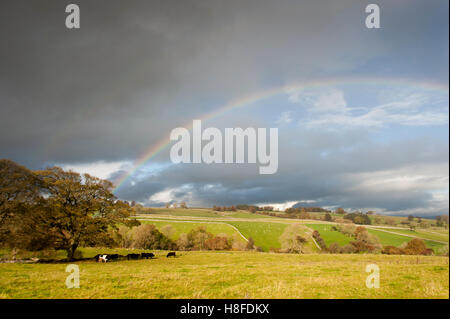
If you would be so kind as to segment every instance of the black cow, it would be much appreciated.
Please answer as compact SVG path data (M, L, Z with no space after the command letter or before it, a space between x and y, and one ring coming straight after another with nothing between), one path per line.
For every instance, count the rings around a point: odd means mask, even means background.
M128 260L134 259L133 260L139 259L140 255L141 254L128 254L127 257Z
M108 258L112 260L117 260L119 258L119 254L111 254L107 256L109 257Z
M151 259L156 256L152 253L141 253L141 258L143 258L147 259L149 258Z
M176 253L174 252L169 252L166 257L168 258L169 257L176 257Z

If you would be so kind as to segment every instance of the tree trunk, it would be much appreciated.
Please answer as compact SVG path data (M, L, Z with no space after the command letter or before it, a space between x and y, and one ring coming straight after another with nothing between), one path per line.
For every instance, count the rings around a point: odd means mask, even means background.
M74 259L74 255L76 250L78 246L78 244L72 244L67 250L67 256L69 260L73 260Z

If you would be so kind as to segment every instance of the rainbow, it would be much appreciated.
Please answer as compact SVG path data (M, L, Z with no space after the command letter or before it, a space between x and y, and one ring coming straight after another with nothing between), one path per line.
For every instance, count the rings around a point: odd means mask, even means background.
M442 92L448 94L449 90L448 85L435 82L419 82L406 79L394 78L396 79L376 78L373 77L367 78L360 77L356 78L341 77L319 81L314 81L296 82L280 87L276 87L254 92L244 96L234 99L230 101L213 112L207 113L199 118L202 122L216 118L229 111L248 106L262 100L293 90L309 89L329 86L346 85L380 85L384 86L389 85L394 86L415 87L423 89ZM140 156L133 164L132 169L124 173L117 178L114 183L116 185L114 190L116 191L139 169L171 144L168 133L167 136L151 147ZM184 127L190 130L192 129L192 119Z

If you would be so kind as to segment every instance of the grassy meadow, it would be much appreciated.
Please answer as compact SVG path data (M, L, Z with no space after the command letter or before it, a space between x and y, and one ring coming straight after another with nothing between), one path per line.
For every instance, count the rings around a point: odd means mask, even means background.
M448 257L365 255L336 255L314 254L303 255L248 252L181 252L178 258L164 258L165 252L156 252L157 258L152 260L120 261L103 264L92 262L78 262L80 273L80 289L68 289L65 285L67 264L0 264L0 298L7 298L449 298L449 274ZM367 275L365 266L371 263L377 264L380 269L380 288L367 288L365 284ZM92 251L85 251L86 255L96 253Z
M250 236L265 252L220 251L180 251L177 258L165 258L166 251L153 251L157 258L150 260L121 260L103 264L92 261L76 262L80 269L80 289L68 289L65 285L67 264L0 263L0 298L449 298L449 274L448 257L434 256L411 256L372 254L322 254L312 240L311 233L316 229L327 245L335 242L342 246L350 242L353 238L331 229L334 224L317 220L300 220L258 215L243 211L231 212L216 212L206 209L165 209L161 208L148 211L138 217L141 223L153 224L160 229L170 224L174 231L171 239L177 239L180 235L201 226L215 235L224 234L244 243ZM385 227L377 225L366 228L370 233L376 235L383 245L399 246L415 237L424 239L427 245L437 252L448 243L448 229L419 229L412 231L406 228ZM291 224L298 224L297 232L308 241L304 244L306 254L269 253L271 248L281 248L281 235ZM122 255L145 252L137 249L80 248L84 258L90 258L99 253L118 253ZM380 267L380 289L368 289L365 283L368 274L365 270L366 265L374 263ZM11 258L9 251L0 251L0 259ZM65 252L59 251L51 258L65 258ZM24 258L45 256L25 253Z
M327 246L335 242L342 246L348 244L353 238L331 229L334 224L318 220L305 220L282 218L250 213L245 211L229 212L216 212L212 210L204 209L151 208L150 213L139 215L140 221L144 223L150 223L160 228L169 224L176 230L175 239L182 233L188 233L190 230L204 225L210 233L216 234L226 234L235 238L243 238L236 235L238 230L246 238L252 237L256 245L267 252L272 248L276 249L281 247L280 237L288 225L295 224L305 225L303 236L308 240L307 245L315 251L310 234L314 230L319 231ZM426 245L437 253L443 249L449 243L449 234L447 229L417 229L413 231L405 228L376 225L368 227L368 232L378 237L380 243L384 246L389 245L398 247L416 237L425 240ZM404 217L391 217L399 222L405 219ZM226 224L236 227L234 229Z
M170 225L174 229L174 233L171 239L176 240L183 233L188 233L193 229L200 227L205 227L207 231L215 235L223 234L241 241L245 241L245 239L241 237L238 231L227 223L211 222L178 221L147 220L149 221L141 221L141 223L146 224L151 224L155 225L158 229L162 229L165 226Z

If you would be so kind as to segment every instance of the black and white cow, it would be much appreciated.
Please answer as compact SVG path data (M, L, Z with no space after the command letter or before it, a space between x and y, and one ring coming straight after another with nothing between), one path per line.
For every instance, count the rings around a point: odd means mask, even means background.
M101 263L105 262L105 263L109 261L110 260L109 255L105 254L99 254L94 257L96 261Z

